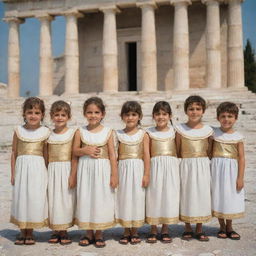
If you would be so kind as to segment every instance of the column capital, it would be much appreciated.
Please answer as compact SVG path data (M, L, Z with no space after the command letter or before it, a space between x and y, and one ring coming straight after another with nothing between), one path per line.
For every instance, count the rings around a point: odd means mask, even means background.
M223 0L201 0L202 3L206 5L214 3L220 4L221 3L225 1Z
M84 17L84 14L77 10L70 10L68 11L62 13L62 14L67 17L72 16L77 17L75 18L80 18Z
M146 6L150 6L154 8L155 10L157 7L157 5L155 1L150 0L148 1L142 1L137 3L136 6L142 8Z
M38 14L34 17L36 18L40 20L40 21L44 21L45 20L50 21L54 20L54 17L51 15L47 13L41 13L39 14Z
M120 10L116 5L112 4L114 5L110 4L112 5L107 5L103 6L100 8L99 9L101 12L106 13L112 12L115 13L120 13Z
M170 4L175 6L178 5L191 5L191 3L192 5L191 0L170 0Z
M21 24L25 22L25 19L24 18L14 17L6 17L2 19L4 20L3 21L7 22L5 23L9 23L13 22L19 24Z

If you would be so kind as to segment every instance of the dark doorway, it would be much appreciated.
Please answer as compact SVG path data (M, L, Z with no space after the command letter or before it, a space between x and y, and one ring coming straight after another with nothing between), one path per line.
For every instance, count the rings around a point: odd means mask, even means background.
M128 87L128 91L137 91L137 46L136 42L131 42L126 44L127 52L127 69Z

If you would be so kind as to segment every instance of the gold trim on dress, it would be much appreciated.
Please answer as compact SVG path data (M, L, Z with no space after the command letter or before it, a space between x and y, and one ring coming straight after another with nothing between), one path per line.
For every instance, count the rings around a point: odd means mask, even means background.
M11 216L10 218L10 222L16 225L21 229L37 229L39 228L48 227L48 219L43 220L45 221L39 222L24 222L18 221L15 217Z
M129 145L136 145L141 142L143 141L144 137L144 136L146 133L144 130L140 129L137 133L141 132L141 137L136 141L126 141L119 137L121 136L117 134L119 133L117 132L116 131L117 137L119 142ZM134 136L136 134L135 132Z
M212 211L212 214L214 217L226 219L235 219L242 218L246 215L245 214L244 212L240 213L229 214L225 214L220 212L214 211Z
M191 224L198 223L204 223L208 222L212 219L212 215L204 216L192 217L188 216L184 216L180 215L180 217L179 217L182 222L191 223Z
M49 224L49 227L50 229L58 231L65 230L73 226L74 224L74 219L73 221L67 224Z
M213 148L212 157L220 157L225 158L238 159L238 144L230 143L222 143L214 140L213 143Z
M127 221L120 219L116 219L116 221L115 222L126 228L139 227L143 226L143 225L145 222L145 220L135 220Z
M150 152L151 157L160 156L172 156L176 157L177 156L176 151L176 146L175 141L173 138L161 139L162 140L156 139L151 137L151 141Z
M72 150L72 146L73 140L70 140L69 142L61 144L49 144L48 147L49 162L62 162L71 161Z
M166 217L157 217L159 218L146 217L146 223L152 225L167 224L177 224L179 221L179 216L170 218Z
M43 156L43 152L45 141L38 141L34 142L30 141L31 142L21 140L19 137L17 140L17 156L26 155L30 155Z
M238 140L224 140L217 138L219 137L214 137L214 141L216 141L222 143L232 144L236 144L240 142L244 142L244 139L243 138Z
M85 222L81 222L77 219L75 219L74 222L79 228L89 230L102 230L112 228L114 225L115 227L115 221L104 223L99 223Z
M16 127L15 130L15 132L18 138L23 141L28 142L37 142L44 141L48 138L50 134L50 131L47 127L48 131L47 129L47 134L45 136L35 139L30 139L23 137L19 134L18 127ZM42 127L44 127L42 126L39 128L37 129L40 129Z
M70 137L69 137L65 140L59 140L61 141L55 140L50 140L51 135L47 141L48 144L63 144L67 143L71 141L73 141L74 135L77 129L68 128L70 129L67 131L65 132L69 132L69 130L72 130L71 135L70 133Z
M144 148L143 145L143 141L142 141L137 144L128 144L121 142L119 143L118 154L118 158L119 160L132 159L143 159Z

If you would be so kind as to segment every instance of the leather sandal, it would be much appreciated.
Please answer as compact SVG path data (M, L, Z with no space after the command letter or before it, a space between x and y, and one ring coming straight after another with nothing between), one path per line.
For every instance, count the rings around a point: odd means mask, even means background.
M157 234L153 233L150 233L147 238L146 241L148 243L157 243Z
M163 243L171 243L172 241L172 239L168 233L162 233L160 236L160 241Z

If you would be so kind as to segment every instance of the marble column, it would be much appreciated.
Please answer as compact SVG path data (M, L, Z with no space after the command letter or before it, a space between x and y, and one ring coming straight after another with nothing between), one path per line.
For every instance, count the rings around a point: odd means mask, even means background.
M154 2L150 1L151 2L138 3L137 6L141 7L142 13L142 20L141 51L141 67L142 91L150 91L152 92L157 91L157 54L156 39L155 16L154 9L155 11L156 6Z
M75 94L79 93L79 55L78 36L77 19L82 16L82 14L78 12L72 12L68 13L65 13L66 21L66 32L65 53L65 86L64 93L67 94Z
M174 5L175 11L174 18L173 53L173 60L174 80L173 78L174 83L173 88L176 90L185 90L189 89L189 41L188 18L188 5L191 4L191 0L170 0L171 4Z
M53 19L53 17L46 14L46 15L36 17L40 20L41 24L40 35L40 65L39 86L39 92L40 96L45 96L54 94L53 93L53 64L52 55L51 34L51 22Z
M104 7L100 9L104 14L103 33L103 44L102 48L103 56L103 92L118 92L118 53L117 42L116 19L116 13L120 10L114 6L107 6L109 7Z
M225 2L229 3L228 4L228 80L228 87L235 88L244 88L244 69L243 46L242 22L241 9L241 0L230 0Z
M220 15L219 4L220 0L201 0L207 7L207 11L206 34L206 54L207 58L206 71L206 87L214 89L221 88L221 61L220 38Z
M8 97L12 98L16 98L19 97L20 89L20 55L19 28L19 24L23 23L24 21L25 20L14 17L9 17L4 19L8 24L9 22L9 28L8 49L8 82L7 93Z

